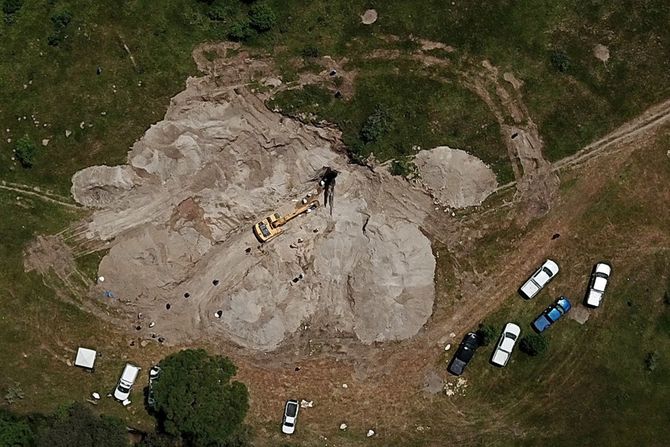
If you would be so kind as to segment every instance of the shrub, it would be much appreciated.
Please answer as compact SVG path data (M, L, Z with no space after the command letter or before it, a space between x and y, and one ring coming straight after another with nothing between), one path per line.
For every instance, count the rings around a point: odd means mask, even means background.
M548 346L548 342L545 337L540 334L532 334L521 337L519 349L530 356L537 356L542 354L547 351Z
M37 152L37 148L27 135L17 141L14 151L17 159L24 168L28 168L32 167L34 163L34 159Z
M647 370L647 371L651 372L655 370L657 366L657 365L659 357L658 351L648 352L645 358L645 366Z
M249 14L251 26L259 32L264 32L270 30L275 24L277 19L274 12L268 3L261 1L263 2L254 3L250 9Z
M23 0L4 0L2 9L5 14L7 15L11 15L17 13L21 8L23 4Z
M53 14L50 18L53 24L57 31L60 31L66 28L72 19L72 15L68 10L64 10L57 13Z
M553 67L557 70L562 73L566 72L570 66L570 60L566 53L562 51L558 50L552 52L550 58L551 63Z
M412 161L405 159L392 160L391 164L390 173L395 176L402 176L408 178L414 178L418 176L418 170L416 166Z
M497 332L495 328L491 325L487 324L480 324L477 333L476 331L479 341L480 346L488 346L497 336Z
M373 143L378 141L383 135L387 133L390 128L391 119L390 115L385 107L378 105L370 116L364 122L360 132L360 139L365 143Z
M311 45L308 45L301 50L301 55L306 58L314 58L319 57L320 53L319 49L315 46Z
M236 21L231 27L228 33L229 38L234 41L245 41L252 37L255 31L251 28L249 20L247 18L243 18Z

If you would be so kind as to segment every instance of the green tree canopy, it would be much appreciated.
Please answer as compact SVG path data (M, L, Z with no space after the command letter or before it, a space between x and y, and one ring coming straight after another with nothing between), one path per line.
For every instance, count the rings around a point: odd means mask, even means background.
M543 335L539 334L530 334L521 338L520 343L520 350L525 353L531 356L535 356L543 354L548 348L548 341Z
M0 409L0 446L9 447L21 447L32 446L34 442L34 436L31 428L26 418L15 415L3 409Z
M251 26L260 32L269 31L275 24L277 19L276 15L269 4L263 1L253 4L250 8L249 15Z
M165 432L171 435L181 437L187 445L200 446L212 446L225 445L237 435L248 409L248 392L245 385L237 381L230 381L236 372L236 367L229 358L221 356L211 356L201 349L196 350L184 350L166 357L160 364L161 370L160 379L155 382L154 393L158 420Z
M95 414L89 407L81 403L76 403L64 409L48 419L46 425L38 429L36 447L126 447L130 444L125 426L119 418Z

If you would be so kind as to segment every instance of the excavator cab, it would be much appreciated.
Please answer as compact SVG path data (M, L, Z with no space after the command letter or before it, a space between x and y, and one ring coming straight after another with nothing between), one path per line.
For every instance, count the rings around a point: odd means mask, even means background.
M260 242L265 242L273 238L282 232L281 228L276 228L275 224L280 218L279 214L274 213L255 225L253 229L255 235Z

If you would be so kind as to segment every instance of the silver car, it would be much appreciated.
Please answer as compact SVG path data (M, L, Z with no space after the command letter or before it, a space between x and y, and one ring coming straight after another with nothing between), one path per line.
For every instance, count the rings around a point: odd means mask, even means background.
M507 323L502 332L501 336L492 356L491 361L492 364L502 367L506 366L517 341L520 335L521 331L520 327L513 323Z

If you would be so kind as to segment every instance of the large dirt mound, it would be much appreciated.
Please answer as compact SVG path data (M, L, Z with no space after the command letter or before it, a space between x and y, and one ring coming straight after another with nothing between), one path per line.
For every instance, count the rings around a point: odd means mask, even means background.
M461 208L480 205L497 187L496 177L493 171L479 159L462 150L454 149L444 146L428 150L423 150L417 153L415 160L422 181L443 204L452 207Z
M424 235L427 212L433 209L432 197L402 179L349 163L341 148L337 130L307 125L272 112L245 86L254 74L271 75L271 65L240 52L209 67L207 76L189 79L185 90L173 98L164 120L152 126L130 151L127 166L95 166L74 175L72 192L77 201L96 210L80 232L89 246L96 241L108 241L109 253L103 258L98 271L106 280L99 287L111 291L116 299L110 301L141 320L131 324L146 337L155 336L173 344L201 337L224 338L253 349L272 350L305 324L336 335L352 334L364 343L408 338L416 334L433 312L435 263L429 239ZM325 166L338 170L334 208L321 207L288 223L279 237L261 246L251 231L253 224L275 211L284 214L291 211L299 200L318 187L317 173Z

